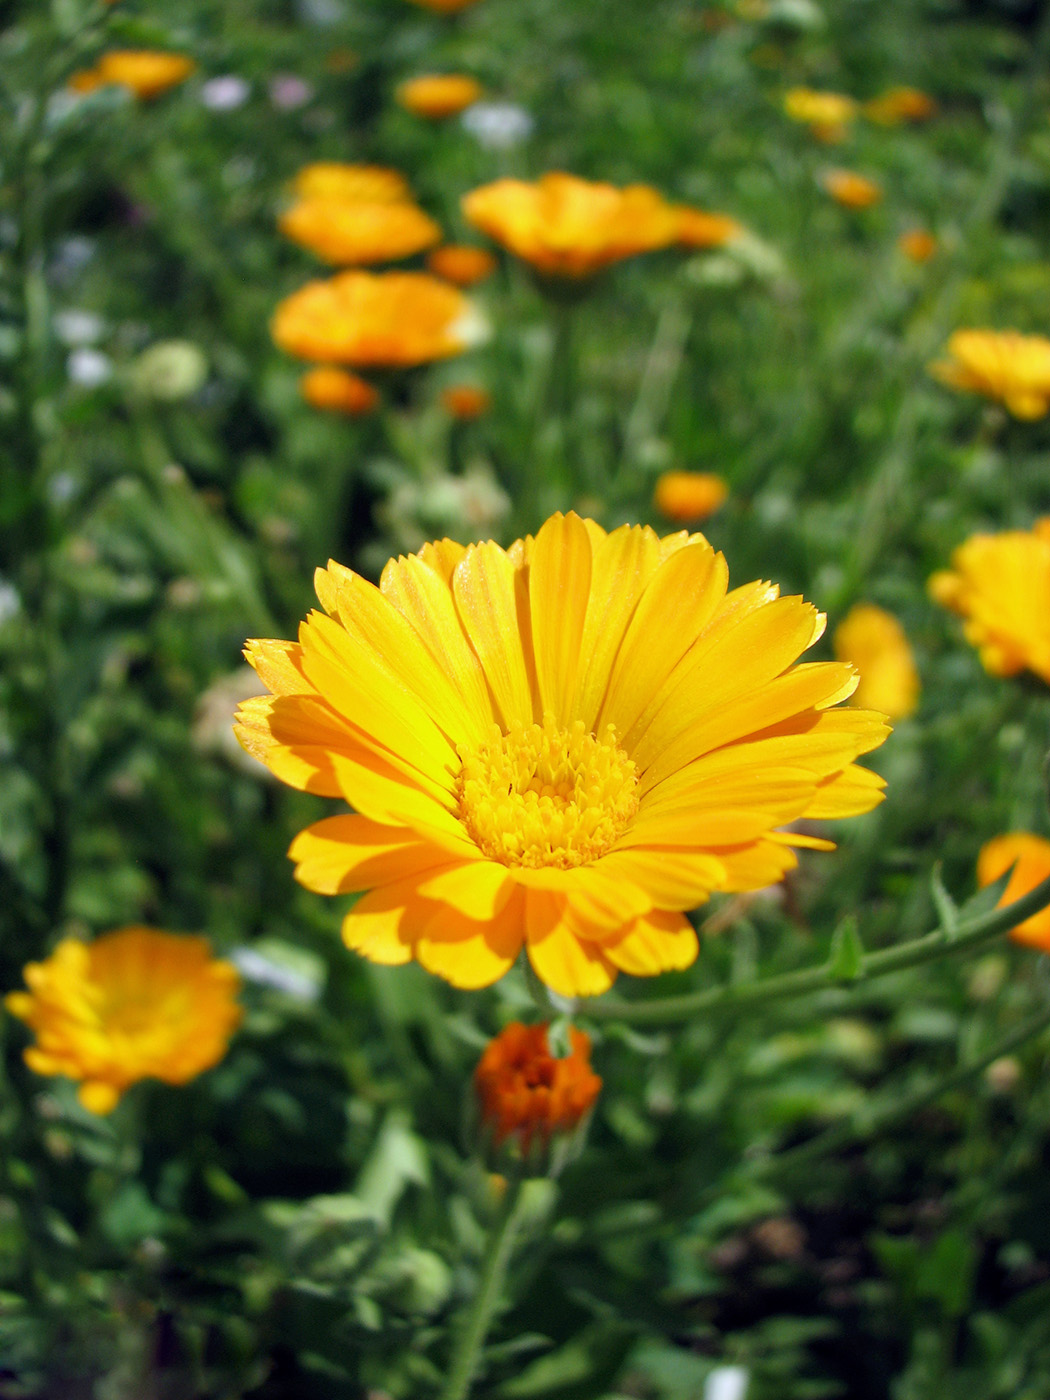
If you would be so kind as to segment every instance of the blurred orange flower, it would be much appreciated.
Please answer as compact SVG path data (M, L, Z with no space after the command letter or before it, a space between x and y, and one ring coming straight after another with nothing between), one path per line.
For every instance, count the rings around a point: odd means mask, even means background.
M1012 903L1026 894L1050 875L1050 841L1030 832L1013 832L994 838L983 846L978 856L977 869L978 886L983 888L997 880L1013 866L1013 871L1000 899L998 908ZM1050 906L1033 915L1010 931L1010 936L1018 942L1050 952Z
M482 96L483 88L473 77L460 74L430 74L405 81L396 88L395 97L399 104L414 115L433 120L438 120L454 116L473 104Z
M681 214L653 189L639 184L620 189L608 183L592 182L554 171L532 183L506 178L481 187L463 196L462 209L468 221L546 275L583 278L618 260L675 243L681 230Z
M351 203L329 198L310 198L294 205L279 216L278 227L283 234L329 263L337 266L362 265L399 260L417 253L439 241L443 235L440 226L422 210L409 202Z
M466 245L453 245L449 244L435 249L427 255L427 267L434 274L462 287L472 286L487 278L497 269L497 260L491 253L484 249Z
M1044 417L1050 409L1050 339L1040 335L1027 335L1012 331L997 331L985 329L960 329L950 336L947 348L949 359L934 362L929 367L930 373L950 387L976 393L1001 402L1016 419L1033 420Z
M973 535L953 552L950 569L933 573L927 587L933 599L965 619L964 636L977 649L983 666L991 675L1007 677L1028 669L1050 684L1050 564L1050 516L1037 520L1031 532L1017 531Z
M681 246L692 249L700 249L722 246L742 232L742 226L735 220L725 214L709 212L687 206L675 206L679 222L677 241Z
M860 681L851 699L853 703L882 713L891 719L902 719L912 715L917 707L920 685L912 650L903 628L895 617L873 604L857 604L849 612L833 633L833 649L837 660L851 663L859 671Z
M5 998L6 1009L36 1032L36 1043L23 1053L28 1067L40 1075L64 1075L82 1083L77 1095L85 1108L100 1115L110 1112L133 1082L152 1077L173 1085L184 1084L221 1060L243 1013L235 1000L240 978L232 964L211 958L207 940L133 926L104 935L91 944L65 938L45 961L27 964L24 973L29 992L13 992Z
M312 162L297 173L293 185L294 192L302 200L333 200L345 203L382 203L411 202L412 196L408 180L397 170L384 167L334 162Z
M299 386L301 394L305 401L315 408L342 413L354 417L366 415L374 411L379 401L378 391L364 379L335 366L319 366L302 375Z
M728 484L716 474L687 471L670 471L662 474L657 480L654 493L654 505L668 519L682 524L702 521L719 509L728 496Z
M357 270L341 273L328 280L310 282L278 304L270 329L277 346L302 359L366 366L408 367L458 354L483 338L484 324L466 297L456 288L424 273L400 272L373 274Z
M883 199L883 191L877 183L855 172L844 169L833 169L825 172L820 178L820 182L825 191L840 205L853 209L865 209L877 204Z
M85 94L106 85L119 85L129 89L141 100L152 99L184 81L196 68L195 61L185 55L149 50L115 50L102 55L93 69L73 73L68 84L75 91Z
M535 1144L545 1148L555 1134L573 1132L589 1114L601 1090L602 1081L590 1067L590 1039L583 1031L569 1028L570 1052L565 1058L554 1058L549 1047L547 1024L510 1023L489 1042L476 1069L474 1082L483 1121L497 1146L512 1139L526 1157Z
M932 233L922 228L913 228L902 233L897 240L897 246L901 253L912 261L918 263L923 263L931 259L939 249L938 241Z
M871 120L886 126L895 126L907 121L916 122L926 120L934 115L938 105L928 94L911 87L894 87L863 105L863 112Z
M858 104L853 98L840 93L816 90L805 87L796 87L786 93L784 99L784 112L794 121L808 125L813 135L828 143L835 143L845 139L850 124L857 114Z
M440 394L441 404L452 417L462 420L471 420L483 415L491 406L491 397L485 389L479 386L467 384L447 386Z

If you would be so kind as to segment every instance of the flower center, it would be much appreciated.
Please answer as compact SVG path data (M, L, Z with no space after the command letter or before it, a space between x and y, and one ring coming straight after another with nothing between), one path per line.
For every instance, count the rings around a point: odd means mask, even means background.
M516 726L505 734L493 725L492 738L472 750L461 751L462 766L456 783L460 817L481 851L491 859L510 866L573 868L596 860L610 849L638 811L636 764L617 746L613 726L608 726L601 737L588 733L582 721L576 720L569 729L560 729L549 714L541 725Z

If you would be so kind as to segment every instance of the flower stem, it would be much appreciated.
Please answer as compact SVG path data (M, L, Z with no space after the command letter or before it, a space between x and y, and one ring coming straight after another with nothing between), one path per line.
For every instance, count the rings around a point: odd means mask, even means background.
M1050 876L1018 900L961 922L951 931L942 924L928 934L898 946L861 955L856 970L846 979L839 973L833 962L736 986L717 987L678 997L632 1002L603 998L599 1001L582 1003L578 1008L591 1018L654 1025L667 1025L688 1021L698 1014L732 1010L837 987L850 986L932 961L944 956L972 952L1008 931L1050 904Z
M496 1215L492 1222L482 1263L478 1289L462 1321L462 1326L454 1346L447 1377L439 1400L466 1400L479 1363L482 1348L499 1299L514 1240L516 1219L524 1180L519 1174L509 1178Z

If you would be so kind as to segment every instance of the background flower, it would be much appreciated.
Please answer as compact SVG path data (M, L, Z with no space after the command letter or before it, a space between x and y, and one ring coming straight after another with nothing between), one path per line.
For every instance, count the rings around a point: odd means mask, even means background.
M836 657L855 666L860 678L852 702L883 713L891 719L903 719L913 714L918 704L920 684L912 650L903 628L894 616L873 604L860 603L853 607L834 631L833 644Z
M1012 873L999 901L1000 906L1008 905L1026 894L1050 875L1050 841L1031 832L1012 832L992 839L981 848L977 864L978 885L982 888L993 883L1012 868ZM1044 909L1012 929L1010 936L1018 942L1050 952L1050 911Z
M1044 418L1050 408L1050 340L1040 335L1026 335L1013 331L999 331L980 329L962 329L954 332L948 340L948 359L934 362L928 367L934 376L951 387L980 394L985 397L1001 401L1014 417L1024 420Z

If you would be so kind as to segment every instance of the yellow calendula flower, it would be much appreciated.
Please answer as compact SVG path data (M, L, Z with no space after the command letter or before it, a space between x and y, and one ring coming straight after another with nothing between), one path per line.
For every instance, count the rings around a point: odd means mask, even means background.
M1013 872L999 901L999 908L1012 903L1026 894L1050 875L1050 841L1031 832L1013 832L994 838L983 846L978 856L977 869L978 886L983 888L997 880L1013 867ZM1010 936L1018 942L1050 952L1050 907L1030 917L1010 931Z
M929 119L936 113L937 104L929 95L915 88L902 86L890 89L863 105L864 115L876 123L887 126L899 125L905 122L917 122Z
M931 363L929 373L950 387L976 393L1002 403L1015 418L1033 420L1044 417L1050 409L1050 339L1040 335L1027 335L1012 331L998 331L983 329L962 329L953 333L947 342L948 359Z
M412 114L431 120L441 120L458 114L477 101L482 96L483 88L473 77L460 74L427 74L402 82L395 90L395 100Z
M483 338L485 326L462 291L425 273L371 273L350 270L325 281L311 282L279 303L270 328L277 346L300 358L366 367L408 367L459 354Z
M855 666L860 677L852 702L882 712L892 719L903 719L913 714L918 704L920 684L912 650L903 628L894 616L874 604L856 604L833 633L833 647L836 657Z
M466 220L548 276L584 277L624 258L670 245L678 240L682 226L681 214L650 186L636 185L620 188L605 183L588 181L555 171L531 183L507 177L468 193L461 203Z
M294 193L302 200L329 200L352 204L357 203L369 204L411 202L413 197L407 180L398 170L384 167L336 162L316 162L301 168L293 182Z
M439 242L442 236L441 227L422 210L409 202L353 203L327 198L310 198L294 205L279 216L278 227L284 235L332 265L341 266L362 265L395 261L411 256Z
M926 263L937 253L939 246L937 239L931 232L922 228L913 228L902 232L897 241L897 246L901 253L911 261L918 263Z
M697 938L685 914L717 890L748 891L778 880L797 863L793 846L829 848L828 842L783 829L795 821L865 813L881 800L882 779L853 762L888 733L882 715L836 706L857 684L853 667L839 662L794 665L824 630L816 608L761 581L728 592L726 562L700 534L659 537L649 528L623 526L610 534L573 514L550 518L537 534L503 549L491 541L466 548L446 539L388 563L377 587L335 562L314 578L323 609L302 623L298 641L252 641L246 653L272 695L242 704L237 733L244 747L290 785L349 802L356 813L333 816L301 832L290 849L303 885L327 895L368 890L342 922L346 946L381 964L417 962L461 988L486 986L507 972L524 946L537 976L563 996L597 995L622 971L646 976L693 962Z
M879 203L883 197L883 191L876 182L855 172L844 169L832 169L823 173L820 178L820 185L831 198L844 207L852 209L866 209Z
M974 535L953 552L950 569L937 572L929 580L928 589L933 599L965 619L964 633L969 643L977 648L982 665L992 676L1012 676L1027 668L1050 684L1050 547L1050 516L1037 521L1030 532L1018 531Z
M794 121L807 125L818 138L830 143L843 140L848 133L849 125L857 114L858 104L853 98L840 93L816 90L806 87L794 87L785 94L783 105L786 115Z
M712 473L681 471L672 471L661 474L654 489L654 505L667 519L684 524L702 521L719 509L728 496L728 485L722 477Z
M29 991L8 994L5 1007L34 1031L37 1043L25 1050L26 1065L40 1075L63 1075L80 1082L78 1096L85 1109L102 1115L111 1111L129 1086L147 1077L182 1086L223 1058L230 1038L243 1016L236 999L240 979L232 964L212 958L205 938L180 936L136 926L109 933L90 944L64 939L44 962L27 964L24 975Z
M93 69L77 72L70 78L69 85L74 91L86 93L103 86L114 85L127 87L139 100L151 100L186 80L196 69L195 61L184 55L152 50L116 50L103 54Z

